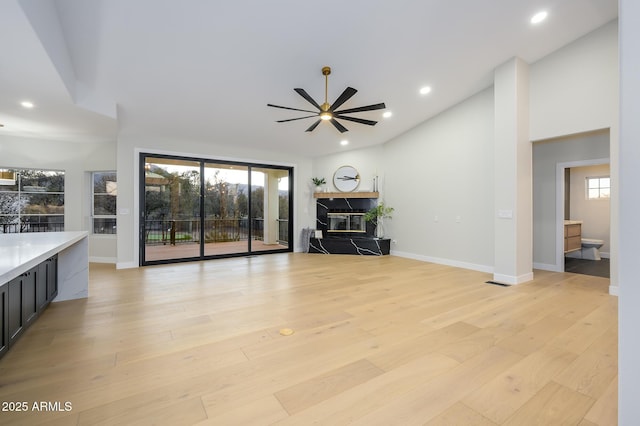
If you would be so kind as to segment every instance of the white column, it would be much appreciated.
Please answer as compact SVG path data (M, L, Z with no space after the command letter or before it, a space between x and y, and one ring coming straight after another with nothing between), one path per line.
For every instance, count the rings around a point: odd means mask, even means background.
M619 400L618 423L623 426L640 424L640 404L638 404L638 383L640 383L640 341L637 329L640 322L640 275L638 271L638 262L640 256L640 100L640 4L637 0L619 0L620 115L619 138L619 226L618 263L619 309L619 366L618 371L619 383L618 402Z
M532 264L532 148L529 138L529 127L528 64L518 58L513 58L495 70L494 83L494 204L495 209L494 280L506 284L518 284L533 279Z
M276 170L265 171L264 207L264 244L278 244L278 226L279 210L278 171Z

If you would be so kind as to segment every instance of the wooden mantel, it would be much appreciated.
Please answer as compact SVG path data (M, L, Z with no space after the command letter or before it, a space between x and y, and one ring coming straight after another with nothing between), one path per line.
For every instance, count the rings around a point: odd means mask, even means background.
M378 192L314 192L314 198L324 199L335 198L378 198L379 194Z

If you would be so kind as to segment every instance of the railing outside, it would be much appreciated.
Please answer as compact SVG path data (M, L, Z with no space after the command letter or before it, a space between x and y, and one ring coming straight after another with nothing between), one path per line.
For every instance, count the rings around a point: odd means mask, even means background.
M192 219L190 220L151 220L145 221L145 245L169 245L196 243L200 243L200 219ZM211 243L248 240L249 236L249 222L251 225L251 235L254 240L264 240L264 218L254 218L250 220L246 218L239 219L204 219L204 233L205 243ZM288 244L288 220L278 220L279 226L278 240L282 244Z
M288 245L289 237L289 221L285 219L278 219L278 242L283 245Z
M191 220L149 220L145 222L145 244L150 245L170 244L199 243L200 237L200 219ZM204 221L205 227L205 243L247 240L249 234L248 219L208 219ZM0 224L0 233L54 232L64 232L64 223L52 222L45 223L31 222L21 222L23 223ZM251 222L251 233L254 240L264 240L264 218L253 218ZM287 245L289 240L288 219L278 219L278 243Z
M0 233L20 233L43 232L60 232L64 231L64 222L20 222L22 223L0 224Z

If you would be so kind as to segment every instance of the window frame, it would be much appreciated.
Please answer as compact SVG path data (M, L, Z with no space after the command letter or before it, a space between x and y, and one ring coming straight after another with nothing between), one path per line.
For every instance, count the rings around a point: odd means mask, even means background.
M15 191L2 191L0 194L16 194L18 201L18 209L17 213L0 212L0 216L6 217L15 216L17 219L16 223L5 223L2 221L0 233L49 232L64 231L65 225L65 199L66 174L65 170L55 169L4 167L0 167L3 172L3 179L7 173L13 173L13 183L16 187ZM62 191L50 191L37 189L27 190L23 182L23 175L27 172L42 172L46 177L48 173L58 177L62 176ZM32 205L28 202L23 205L22 200L27 199L31 196L43 196L41 195L56 196L60 197L61 203L58 207L60 208L60 212L25 213L26 207ZM25 222L25 218L38 218L37 222L30 220ZM61 221L49 221L51 217L56 218L61 218ZM41 218L48 218L42 223ZM44 187L38 186L33 188L42 188ZM8 185L7 181L2 183ZM28 187L32 188L30 184Z
M251 255L249 256L293 251L293 216L294 196L293 191L294 167L287 165L265 164L204 157L194 157L168 154L140 152L139 157L139 201L140 223L138 238L139 266ZM157 220L163 221L172 213L167 211L164 219L156 217L154 212L148 210L147 194L163 191L150 190L149 186L166 185L155 180L164 178L154 173L155 165L165 163L183 165L187 163L195 168L195 162L199 168L199 196L201 200L197 215L200 225L193 228L199 235L195 234L189 241L200 241L199 253L195 255L195 250L190 256L179 252L177 256L170 255L160 258L151 256L146 250L153 245L152 241L162 241L158 244L171 246L181 243L176 230L176 238L172 241L171 232L172 226L156 226L150 222ZM205 171L219 168L218 165L231 169L239 167L247 174L247 216L243 218L253 225L253 220L261 222L254 227L249 225L246 249L235 249L219 253L207 252L206 246L207 236L206 223L208 215L207 207L208 185ZM260 197L264 197L264 189L258 194L261 185L254 185L254 171L262 172L262 169L287 171L287 207L281 211L279 188L278 189L278 231L277 240L282 243L286 241L286 248L279 248L255 250L252 241L262 239L264 235L264 206L256 201ZM281 212L287 215L286 221L279 216Z
M100 214L96 214L96 195L101 196L109 195L110 196L117 196L104 192L105 193L95 191L96 175L115 175L116 191L117 195L117 171L113 170L108 170L106 171L95 171L91 172L91 234L103 236L116 235L117 233L117 200L116 198L115 210L114 214L110 215ZM113 232L97 232L96 220L108 220L112 219L114 224L113 228Z
M585 179L585 197L587 201L609 200L611 195L611 180L610 175L603 175L601 176L587 176ZM609 179L609 186L602 186L601 183L603 179ZM598 190L598 197L592 197L591 195L592 190ZM590 183L597 180L597 187L592 187ZM604 189L608 195L604 196L602 194Z

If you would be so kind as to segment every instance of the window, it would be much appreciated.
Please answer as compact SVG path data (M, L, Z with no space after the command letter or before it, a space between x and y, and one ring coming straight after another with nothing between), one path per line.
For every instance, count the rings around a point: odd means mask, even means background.
M610 177L586 177L586 195L588 200L609 199L610 197Z
M43 232L64 231L64 172L52 170L14 169L0 168L0 233Z
M92 212L93 234L116 234L116 206L117 184L116 172L111 171L107 172L93 172L92 203Z

